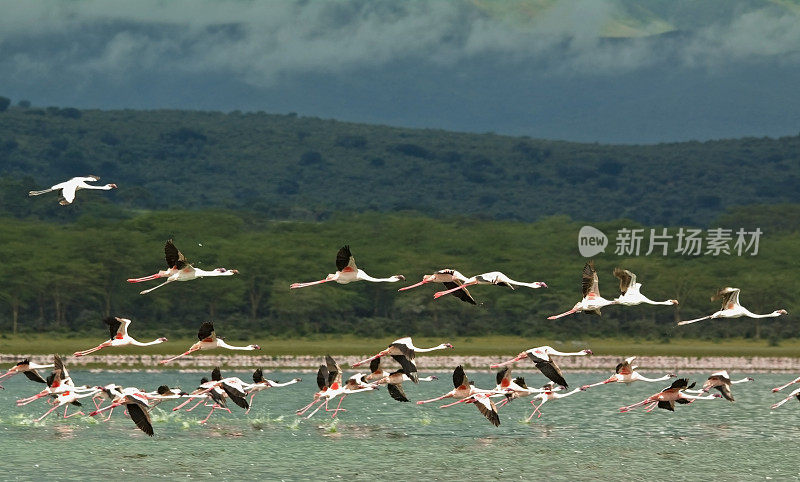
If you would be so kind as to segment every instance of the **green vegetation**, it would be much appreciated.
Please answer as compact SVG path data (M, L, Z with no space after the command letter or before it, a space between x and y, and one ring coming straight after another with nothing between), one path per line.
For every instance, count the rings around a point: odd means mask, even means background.
M654 299L678 298L680 306L608 307L602 317L580 315L549 321L546 316L568 310L578 299L583 258L576 255L578 223L561 216L528 223L460 218L436 219L404 213L336 215L323 222L266 221L254 216L216 211L169 211L138 214L126 219L109 219L87 214L72 223L58 224L43 221L4 219L0 223L0 253L4 273L0 287L0 326L6 332L35 332L72 333L102 339L106 332L100 318L109 314L132 318L131 334L192 338L202 321L212 319L220 335L233 338L286 337L348 333L362 337L515 335L527 338L574 339L627 336L662 341L693 337L716 339L735 337L777 340L798 335L792 314L800 308L788 259L795 259L799 248L796 230L771 231L762 237L758 256L643 256L626 258L614 255L613 247L595 258L603 295L615 297L618 281L611 275L614 266L623 266L638 274L644 293ZM396 290L442 267L453 267L468 275L497 269L521 281L547 281L549 288L537 290L479 286L470 289L480 306L467 305L450 296L434 301L432 294L442 286L427 285L404 293ZM216 267L238 268L240 275L171 284L142 297L137 292L158 282L131 284L124 280L164 270L163 243L171 236L190 262L206 270ZM678 328L674 322L714 312L720 306L708 299L719 286L733 285L742 289L741 301L756 313L786 308L791 316L760 320L740 319L705 322ZM360 267L374 276L406 274L406 283L376 283L330 284L289 291L291 282L317 280L334 271L336 250L349 243ZM605 232L638 225L627 221L594 224ZM77 208L91 210L92 203L81 203Z
M615 146L538 140L526 138L364 125L290 115L173 111L106 111L13 106L0 113L0 212L19 218L36 217L59 221L74 220L92 210L109 217L125 216L124 209L223 209L248 211L270 219L324 220L337 212L390 212L409 209L433 217L467 215L483 219L532 221L557 214L594 222L624 218L647 224L705 226L729 207L756 204L800 203L800 136L776 139L760 138L638 146ZM121 187L111 193L82 193L78 199L97 198L97 206L64 210L49 198L26 199L27 191L49 186L72 176L92 173Z

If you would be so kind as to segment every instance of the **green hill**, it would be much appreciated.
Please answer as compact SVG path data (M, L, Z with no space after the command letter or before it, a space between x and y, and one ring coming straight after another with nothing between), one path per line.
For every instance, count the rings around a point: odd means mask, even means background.
M96 174L120 187L116 192L80 196L91 203L111 203L106 214L114 217L126 209L242 209L272 219L322 220L340 211L353 212L412 210L431 217L467 215L486 219L532 221L557 214L593 222L625 218L647 224L705 226L733 205L800 203L800 137L760 138L638 146L585 144L486 134L482 135L355 124L289 115L176 111L105 111L52 108L43 109L13 107L0 114L0 214L66 220L85 214L82 207L64 211L50 198L25 199L28 190L42 188L76 175Z

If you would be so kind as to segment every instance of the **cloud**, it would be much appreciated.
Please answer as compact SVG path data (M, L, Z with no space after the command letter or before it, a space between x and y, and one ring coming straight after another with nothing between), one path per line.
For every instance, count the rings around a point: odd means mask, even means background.
M785 56L785 61L797 62L800 28L797 9L781 8L769 3L738 3L741 12L720 18L710 16L699 26L696 13L684 6L681 16L655 10L659 2L633 2L623 0L533 1L508 2L505 10L476 1L440 1L352 0L330 1L218 1L174 0L36 2L0 1L0 72L0 79L53 75L92 76L122 83L130 72L175 72L192 75L226 73L256 87L267 87L287 77L307 73L345 73L404 61L450 66L488 56L503 62L540 62L550 75L609 75L644 68L664 60L665 54L686 66L714 67L729 62ZM672 40L646 34L666 30L672 24L681 34Z

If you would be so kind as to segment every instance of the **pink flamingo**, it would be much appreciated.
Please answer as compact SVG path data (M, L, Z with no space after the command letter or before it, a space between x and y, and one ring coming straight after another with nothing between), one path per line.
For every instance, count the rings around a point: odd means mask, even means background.
M583 299L570 310L566 312L548 317L549 320L556 319L575 313L582 312L592 314L600 315L600 308L610 305L617 304L617 301L608 300L602 297L599 292L599 288L598 277L594 265L593 260L589 260L584 266L581 286Z
M100 350L107 347L115 347L131 345L138 346L148 346L162 343L167 341L167 338L163 337L157 339L150 342L140 342L127 334L127 329L131 322L130 319L115 317L109 317L102 320L109 326L110 339L93 348L82 351L75 352L73 356L80 357Z
M367 274L362 270L357 268L354 258L351 253L349 245L345 245L338 251L336 261L337 272L333 274L329 274L325 279L317 281L301 283L294 283L290 285L290 289L302 288L332 281L335 281L340 284L347 284L351 282L363 280L373 282L395 282L405 280L404 275L394 275L388 278L374 278Z
M198 337L199 341L194 344L185 352L179 355L163 360L159 361L160 364L165 364L192 353L199 350L205 350L217 348L223 348L231 350L260 350L260 346L253 344L246 346L233 346L226 343L223 339L216 336L212 322L204 322L201 326L198 332Z
M625 359L616 366L615 370L615 374L603 381L592 384L582 386L582 390L601 385L611 383L622 383L629 384L636 381L651 382L658 382L667 380L677 376L674 374L668 374L661 377L653 379L645 377L636 371L636 366L632 365L633 360L637 357L633 356Z
M392 356L402 367L404 372L414 383L418 383L418 378L417 369L414 360L416 353L428 352L443 349L453 349L454 347L449 343L443 343L434 347L428 348L420 348L415 346L410 336L393 341L387 348L372 356L351 365L351 367L356 367L386 355Z
M560 352L549 346L540 346L521 352L513 359L489 366L492 368L498 368L527 358L531 360L540 371L549 379L559 385L567 388L568 384L564 378L562 373L552 356L578 356L589 355L593 353L590 349L585 349L578 352Z
M678 305L678 300L672 299L664 301L653 301L640 293L641 283L636 282L636 275L625 269L615 268L613 272L614 276L620 280L620 286L621 296L613 300L618 304L628 306L638 305L644 303L654 305Z
M446 408L461 403L469 403L474 404L483 415L495 426L499 426L500 422L498 413L495 404L490 400L489 396L498 394L495 391L475 388L470 382L464 371L463 366L459 365L455 369L453 373L453 379L454 389L441 396L427 400L418 401L417 404L425 404L449 398L457 399L457 401L452 403L440 406L440 408Z
M765 314L756 314L751 312L739 304L739 297L740 289L729 287L719 289L715 295L711 297L711 301L722 299L722 306L720 310L710 315L690 320L679 321L677 325L684 325L693 323L707 319L730 318L736 318L744 316L751 318L763 318L776 317L787 314L787 311L783 309L776 310L771 313Z
M684 392L685 390L693 388L696 383L688 384L687 378L682 378L674 381L670 386L638 403L620 408L620 412L628 412L635 408L642 406L647 406L644 411L649 412L656 407L671 411L674 411L675 403L686 404L693 402L695 400L708 400L716 398L721 398L721 395L715 394L709 396L691 395Z
M477 304L467 289L467 288L456 289L469 279L456 270L446 268L429 275L425 275L421 281L413 285L401 288L397 291L405 291L431 282L444 284L446 290L455 290L450 293L465 302L475 305Z
M501 272L495 271L481 274L471 277L458 286L450 288L446 290L435 293L433 298L438 298L442 296L456 292L458 290L464 290L469 286L480 284L490 284L509 287L514 290L514 285L528 287L534 289L547 287L546 283L542 282L521 282L513 280Z
M188 263L183 255L174 245L171 239L166 242L164 249L167 266L167 270L160 271L152 275L139 278L131 278L126 281L136 283L162 278L167 278L166 281L152 288L139 292L143 295L174 281L188 281L205 277L230 276L239 273L236 269L229 270L225 268L218 268L208 271L197 268Z

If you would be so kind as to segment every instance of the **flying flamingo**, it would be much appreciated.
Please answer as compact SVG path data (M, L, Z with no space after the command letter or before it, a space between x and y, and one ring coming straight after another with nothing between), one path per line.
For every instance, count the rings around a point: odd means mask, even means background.
M772 405L771 404L771 409L775 409L786 403L788 401L793 397L796 397L800 402L800 388L798 388L791 392L787 397L780 401Z
M496 405L499 409L514 399L532 395L542 390L527 387L523 377L511 378L511 368L505 365L496 375L496 381L497 385L494 390L499 395L501 394L506 398Z
M79 407L83 405L77 399L94 395L94 393L84 393L80 394L73 390L66 390L56 394L52 395L52 399L48 401L54 406L40 417L34 420L36 423L40 421L55 410L64 405L64 413L63 418L66 419L78 415L85 415L83 411L78 411L70 415L66 415L70 404Z
M739 304L739 297L740 289L731 287L727 287L719 290L711 299L711 302L722 298L722 306L720 310L710 315L695 319L680 321L677 325L684 325L694 323L706 319L729 318L736 318L744 316L751 318L763 318L776 317L787 314L787 311L783 309L776 310L771 313L765 314L756 314L751 312Z
M592 259L584 265L581 286L583 299L579 302L570 310L566 312L548 317L549 320L560 318L578 312L600 315L600 308L617 303L617 301L608 300L599 295L598 277Z
M72 391L80 394L87 393L96 393L95 387L81 386L75 386L63 361L59 355L54 354L54 370L46 379L47 387L37 394L27 398L17 400L17 406L26 405L40 398L57 395L66 391Z
M260 350L260 346L252 344L247 346L233 346L226 343L223 339L216 336L212 322L204 322L201 326L198 332L198 337L199 341L194 344L185 352L179 355L163 360L158 363L165 364L192 353L199 350L204 350L218 348L224 348L232 350Z
M450 288L446 290L434 293L434 298L438 298L442 296L456 292L458 290L464 290L469 286L480 284L490 284L508 287L514 290L514 285L527 287L535 289L548 286L543 282L521 282L513 280L501 272L495 271L481 274L469 278L458 286Z
M150 342L139 342L127 334L127 329L131 322L130 319L115 317L109 317L102 320L109 326L110 339L93 348L83 351L75 352L72 356L81 357L100 350L107 347L114 347L130 345L139 346L148 346L162 343L167 341L167 338L162 337Z
M735 401L730 389L730 385L754 381L753 377L747 377L737 380L731 380L727 371L723 370L711 374L706 381L705 381L701 390L697 391L699 393L706 393L713 388L717 389L725 399L733 402Z
M498 413L495 404L488 397L497 393L491 390L479 389L473 386L464 371L463 366L459 365L454 369L453 376L454 389L439 397L427 400L417 401L417 404L422 404L429 403L449 398L457 399L457 401L452 403L440 406L440 408L446 408L459 403L473 403L483 415L495 426L499 426L500 422Z
M174 411L179 410L192 401L199 399L197 403L185 411L189 412L193 410L208 399L212 399L212 404L206 404L206 406L211 406L211 410L206 418L198 423L206 423L215 410L220 409L225 410L231 413L230 409L228 409L225 400L225 393L221 387L217 384L217 380L211 381L203 377L198 388L186 395L187 400L172 409ZM217 375L212 372L212 376L221 379L221 375Z
M317 281L301 283L294 283L290 285L290 289L302 288L331 281L335 281L340 284L345 284L359 280L375 282L395 282L405 280L404 275L394 275L388 278L374 278L367 274L362 270L357 268L354 258L351 253L349 245L345 245L338 251L336 261L337 272L333 274L329 274L325 279Z
M377 388L377 384L365 384L356 379L364 376L360 374L350 378L345 386L342 382L342 371L338 364L330 355L326 355L326 364L320 365L317 375L317 383L320 390L315 393L313 401L306 406L296 411L297 415L302 415L314 405L319 404L319 406L309 415L305 418L310 418L323 407L328 411L333 411L332 418L336 417L339 411L345 411L340 407L345 395L360 392L373 390ZM336 409L332 410L328 410L328 403L335 398L342 395Z
M538 414L536 418L540 418L542 414L540 408L548 401L563 398L584 390L583 387L576 388L569 392L563 393L558 393L555 389L555 384L552 381L543 387L542 393L536 394L530 402L534 406L534 410L526 420L528 423L533 417L533 415ZM536 400L541 400L538 405L535 404Z
M519 361L528 357L544 375L549 379L559 385L568 388L568 384L564 378L562 373L552 356L578 356L589 355L593 353L590 349L585 349L578 352L560 352L547 345L526 350L520 353L513 359L489 366L492 368L498 368Z
M443 283L446 289L449 290L460 287L468 278L456 270L450 269L443 269L429 275L425 275L421 281L413 285L401 288L397 291L405 291L431 282L438 283ZM450 293L463 301L474 305L477 304L466 288L461 288Z
M11 377L22 372L29 380L36 382L46 384L46 380L37 372L37 369L45 369L55 367L51 364L43 365L30 362L29 359L25 358L17 363L16 365L11 368L4 374L0 376L0 380ZM2 385L0 385L0 389L3 389Z
M637 282L635 274L626 269L615 268L613 272L614 276L620 280L620 286L621 296L614 299L614 303L629 306L638 305L644 303L654 305L675 305L679 304L677 300L673 299L662 301L653 301L640 293L641 283Z
M428 348L419 348L414 346L411 337L405 337L394 341L385 349L373 356L358 362L351 365L354 368L378 358L387 355L392 356L402 367L404 372L414 383L418 383L418 379L417 369L414 360L416 353L428 352L443 349L450 349L455 348L449 343L443 343L434 347Z
M118 406L125 405L127 413L138 428L148 435L152 437L154 433L149 413L150 404L148 396L137 388L133 387L127 387L120 391L114 399L111 404L101 409L97 409L88 415L94 416L107 410L112 410Z
M139 292L143 295L174 281L187 281L205 277L228 276L238 274L238 270L234 269L218 268L208 271L197 268L188 263L183 255L174 245L171 239L166 242L164 249L167 269L152 275L139 278L131 278L126 281L136 283L162 278L167 278L166 281L152 288Z
M102 190L110 190L118 187L116 184L108 184L100 186L87 184L87 182L94 182L100 179L98 176L90 175L86 177L75 177L67 181L54 185L47 189L38 191L30 191L28 196L36 196L57 190L61 190L61 195L59 199L59 204L64 205L71 204L75 198L76 191L81 189Z
M409 402L402 387L402 382L412 380L402 369L389 373L379 379L376 383L379 384L386 384L388 392L393 399L403 402ZM429 376L427 377L418 377L418 381L431 381L438 380L438 377L434 376ZM370 377L368 376L363 378L365 382L370 382ZM374 362L380 362L380 357L371 362L371 367ZM373 371L370 375L372 375L377 372Z
M251 395L249 404L251 408L255 395L259 392L269 388L282 387L287 386L302 381L302 378L295 378L287 382L282 383L268 379L263 376L263 372L261 368L257 368L254 372L252 376L254 384L247 384L244 386L246 393ZM247 414L250 410L248 407Z
M783 385L776 387L772 389L772 392L777 392L791 385L796 383L800 383L800 377L799 377Z
M721 398L721 395L715 394L708 396L692 395L685 393L685 390L693 388L696 383L688 384L687 378L682 378L674 381L670 386L638 403L620 408L620 412L628 412L635 408L642 406L647 406L645 411L650 412L656 407L672 411L674 411L675 403L686 404L693 402L695 400L708 400L716 398Z
M625 359L616 366L614 375L603 381L592 384L582 386L581 389L585 390L592 387L610 383L625 383L626 385L636 381L651 382L658 382L667 380L676 376L676 375L670 373L659 378L652 379L643 376L636 371L637 366L632 365L633 360L637 357L632 356Z

